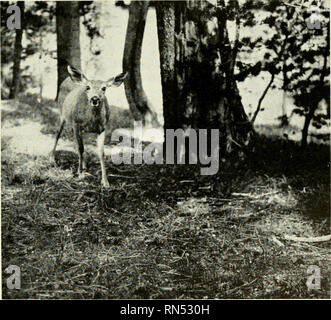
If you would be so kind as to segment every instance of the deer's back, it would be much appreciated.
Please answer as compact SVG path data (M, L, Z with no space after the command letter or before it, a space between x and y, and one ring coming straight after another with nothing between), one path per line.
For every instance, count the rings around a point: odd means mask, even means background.
M60 86L59 93L57 101L60 111L61 115L62 113L63 105L66 98L68 94L77 88L79 88L79 85L73 82L70 77L67 77L62 83Z

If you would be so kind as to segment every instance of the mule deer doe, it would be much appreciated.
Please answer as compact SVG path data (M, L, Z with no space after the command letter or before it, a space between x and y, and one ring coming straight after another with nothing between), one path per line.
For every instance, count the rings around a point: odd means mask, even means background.
M101 184L105 187L109 187L104 161L104 143L106 126L109 120L109 105L105 93L106 89L113 86L117 87L123 83L127 73L122 73L104 82L102 81L88 80L81 71L69 65L68 70L70 76L63 81L59 89L58 102L61 117L59 129L57 133L55 143L51 155L51 160L55 161L55 150L65 124L70 125L73 129L77 144L79 160L78 171L80 179L84 177L83 170L87 168L83 157L84 149L82 134L84 132L98 133L97 142L97 146L98 154L101 166L102 178Z

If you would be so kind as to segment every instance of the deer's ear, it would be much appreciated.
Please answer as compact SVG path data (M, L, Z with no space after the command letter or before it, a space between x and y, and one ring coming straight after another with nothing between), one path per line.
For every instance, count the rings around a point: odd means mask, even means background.
M110 78L107 82L107 87L111 87L112 86L117 87L121 85L126 77L128 73L126 72L124 72L120 74L115 77Z
M71 79L74 82L83 82L88 81L84 74L78 69L77 69L72 66L68 65L67 69Z

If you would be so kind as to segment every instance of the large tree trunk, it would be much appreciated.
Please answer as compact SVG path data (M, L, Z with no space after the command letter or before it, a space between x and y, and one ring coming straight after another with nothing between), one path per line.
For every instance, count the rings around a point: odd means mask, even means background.
M126 35L125 45L123 57L123 71L128 72L128 75L124 82L126 96L132 113L136 121L142 120L144 124L149 123L155 126L159 126L156 113L153 111L144 91L142 84L140 68L140 64L143 38L147 13L150 1L131 1L129 12L129 17Z
M161 77L163 100L163 105L167 107L163 107L164 124L164 128L175 129L181 127L181 121L180 110L176 108L177 100L177 85L175 67L175 62L176 58L175 51L175 13L176 7L173 1L156 2L157 26L159 47L160 57Z
M231 47L226 27L226 14L221 5L217 8L206 1L168 1L156 2L161 71L163 94L163 101L165 129L170 128L216 128L220 129L220 138L223 150L231 151L233 147L241 149L249 143L252 127L244 110L234 76L234 69L237 51L239 32L237 34L235 44ZM216 15L218 22L215 26L215 32L210 32L208 25Z
M59 87L65 78L68 77L67 67L68 63L76 68L81 69L80 40L80 25L79 2L75 1L56 1L56 21L57 43L58 76L57 87L57 97L58 95Z
M19 90L20 82L20 66L21 62L22 46L22 38L24 26L24 12L25 6L24 1L20 1L17 3L20 9L21 13L21 28L17 29L16 30L15 44L14 51L14 57L13 74L9 97L11 99L15 98Z

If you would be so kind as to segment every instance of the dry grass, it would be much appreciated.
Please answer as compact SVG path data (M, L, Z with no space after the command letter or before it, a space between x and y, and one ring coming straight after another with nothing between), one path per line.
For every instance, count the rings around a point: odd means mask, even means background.
M3 298L66 299L92 298L96 299L222 298L330 298L329 242L308 244L284 240L285 235L317 236L330 234L329 186L329 155L327 147L311 145L304 153L290 142L259 137L253 154L244 162L226 161L216 176L204 177L199 175L199 168L192 166L116 166L107 161L111 187L107 190L100 188L100 173L97 158L89 154L88 172L92 174L80 182L75 175L78 158L70 152L58 152L58 167L51 166L45 157L11 153L7 148L9 141L2 140L2 270L11 264L21 266L22 290L9 290L3 285ZM321 289L308 291L306 285L308 265L319 265L322 274Z

